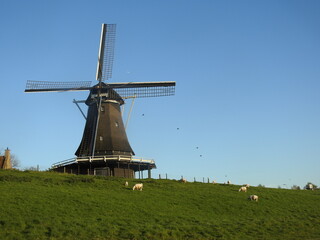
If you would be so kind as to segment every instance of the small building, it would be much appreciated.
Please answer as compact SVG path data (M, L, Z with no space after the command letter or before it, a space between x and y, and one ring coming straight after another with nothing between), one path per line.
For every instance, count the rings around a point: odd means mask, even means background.
M5 150L5 154L4 156L0 156L0 169L12 169L12 166L10 154L10 150L8 148Z

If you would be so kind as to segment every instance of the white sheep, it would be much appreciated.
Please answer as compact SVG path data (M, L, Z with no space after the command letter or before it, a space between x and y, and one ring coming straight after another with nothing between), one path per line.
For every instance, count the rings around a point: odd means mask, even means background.
M184 178L183 177L180 181L184 183L187 183L187 180Z
M256 195L250 195L248 199L252 201L256 201L257 203L258 199L258 196Z
M136 184L133 186L133 190L136 190L134 189L142 191L143 187L143 185L141 182L140 184Z
M128 187L128 181L126 181L124 185L126 187Z
M314 190L314 188L313 184L310 183L306 185L306 189L309 190Z
M247 187L242 186L241 188L240 186L239 192L247 192Z

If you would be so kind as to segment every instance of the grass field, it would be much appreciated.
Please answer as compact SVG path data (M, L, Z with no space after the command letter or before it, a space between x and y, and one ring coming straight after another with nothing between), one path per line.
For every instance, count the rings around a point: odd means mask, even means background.
M69 175L46 172L7 171L0 171L0 199L1 203L0 218L0 239L97 239L198 239L237 239L250 240L267 239L274 240L295 239L299 240L312 239L320 239L320 191L274 189L258 187L251 187L247 193L238 192L239 186L231 185L200 183L188 183L184 184L173 180L157 180L151 179L137 180L129 180L129 187L124 186L125 179ZM132 191L133 183L144 182L144 191ZM251 194L259 195L259 202L248 201L247 197Z

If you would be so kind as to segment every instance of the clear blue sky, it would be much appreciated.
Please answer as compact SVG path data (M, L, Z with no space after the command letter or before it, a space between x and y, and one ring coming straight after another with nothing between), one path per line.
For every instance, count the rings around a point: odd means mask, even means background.
M207 178L221 182L229 180L238 184L248 183L254 185L290 187L294 184L302 186L310 181L320 186L320 1L272 0L265 1L163 0L159 1L141 0L88 1L2 0L0 4L0 102L1 106L0 131L0 149L10 148L21 162L22 168L39 165L41 169L48 169L52 163L73 157L81 139L85 122L72 100L86 99L87 93L24 93L26 80L61 81L94 81L97 61L101 23L117 23L117 32L112 82L139 81L177 81L176 95L171 97L136 99L127 134L137 157L154 158L158 168L152 172L154 177L167 173L170 178L178 178L182 175L189 180ZM126 111L131 105L127 102Z

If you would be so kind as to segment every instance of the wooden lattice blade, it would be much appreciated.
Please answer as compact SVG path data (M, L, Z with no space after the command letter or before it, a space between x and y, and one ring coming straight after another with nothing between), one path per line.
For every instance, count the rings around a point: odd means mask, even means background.
M28 80L26 86L25 92L53 92L74 91L79 91L90 90L91 81L86 81L66 82L58 82L38 81Z
M106 83L112 88L117 88L115 89L123 88L127 88L150 87L164 87L175 86L176 84L176 82L174 81L162 81L160 82L137 82L113 83Z
M147 97L151 97L170 96L175 94L175 88L176 82L172 81L168 81L166 82L140 82L118 83L109 83L108 85L124 98L134 97L141 98Z
M101 36L100 41L100 45L98 59L96 78L99 81L105 81L112 77L112 69L114 57L115 33L116 35L116 24L102 24Z

